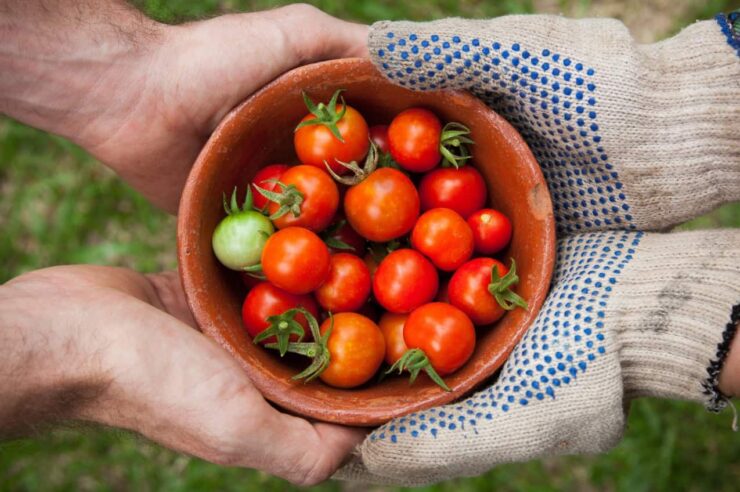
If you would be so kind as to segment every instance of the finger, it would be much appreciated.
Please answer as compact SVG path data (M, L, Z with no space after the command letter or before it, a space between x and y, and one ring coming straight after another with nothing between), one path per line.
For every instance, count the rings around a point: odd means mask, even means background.
M363 429L346 427L324 423L311 423L301 418L281 413L264 403L270 410L269 417L262 428L265 441L263 461L256 466L297 484L307 486L317 484L329 478L349 457L355 448L360 445L367 432Z

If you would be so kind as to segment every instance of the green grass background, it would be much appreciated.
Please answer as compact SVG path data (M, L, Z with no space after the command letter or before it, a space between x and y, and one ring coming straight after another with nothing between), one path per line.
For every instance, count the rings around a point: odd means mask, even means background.
M82 150L64 140L0 117L0 262L0 283L35 268L68 263L92 263L127 266L150 272L175 266L175 220L155 209ZM730 431L730 412L715 416L692 404L644 399L633 404L624 441L607 455L583 457L556 457L528 463L504 465L478 478L456 480L423 489L431 491L544 490L617 490L634 491L691 490L736 490L740 481L740 437ZM260 491L295 490L290 484L257 471L222 468L169 451L136 436L115 430L63 429L29 438L0 444L0 491L154 490L173 491L195 490ZM325 0L311 2L332 14L365 22L383 19L430 19L455 15L477 17L533 12L563 12L572 16L609 15L621 17L641 40L661 39L690 22L740 6L737 0L623 0L523 1L421 0L401 2L382 0ZM237 10L255 10L281 5L283 1L211 0L140 0L133 2L160 21L175 22ZM740 204L730 204L680 228L740 227ZM360 491L366 487L330 482L315 490ZM372 487L368 490L401 490L387 487Z

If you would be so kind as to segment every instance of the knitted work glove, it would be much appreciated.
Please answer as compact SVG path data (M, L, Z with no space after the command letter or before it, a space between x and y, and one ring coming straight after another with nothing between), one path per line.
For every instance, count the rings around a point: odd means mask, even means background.
M510 356L495 383L463 401L398 418L372 432L360 448L358 457L341 471L340 478L381 483L416 485L483 473L499 463L523 461L547 455L604 452L621 440L629 400L641 395L697 400L717 409L722 403L715 386L720 364L731 341L733 322L740 318L740 230L667 234L615 231L574 235L560 241L553 288L537 319Z
M671 39L651 45L636 45L624 25L613 19L571 20L553 16L510 16L489 20L449 19L430 23L384 22L374 24L368 41L371 55L378 68L395 83L414 89L466 89L485 101L517 127L531 147L549 184L560 232L576 232L600 229L649 230L663 229L703 213L725 202L740 198L740 41L734 40L725 18L695 23Z
M396 419L372 432L360 448L358 456L339 473L339 477L362 481L416 485L481 473L500 463L521 461L554 454L605 452L620 440L630 400L645 395L701 401L715 411L725 404L715 385L740 314L740 231L693 232L664 235L630 231L661 229L704 212L723 202L740 198L740 100L740 64L725 17L693 25L671 40L648 46L635 45L622 25L612 20L573 21L551 16L529 16L480 21L448 20L424 24L378 22L370 33L370 50L374 60L392 81L417 89L464 88L483 98L522 132L542 166L553 197L561 238L553 287L537 319L512 354L494 384L463 401Z

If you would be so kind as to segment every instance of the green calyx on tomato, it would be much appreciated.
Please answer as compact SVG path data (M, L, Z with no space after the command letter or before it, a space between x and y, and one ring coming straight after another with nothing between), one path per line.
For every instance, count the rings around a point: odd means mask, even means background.
M348 163L337 160L337 163L351 172L352 176L340 176L332 170L330 165L326 162L324 163L328 172L338 182L348 186L353 186L358 184L364 180L373 172L378 168L379 159L377 146L371 141L365 161L362 167L354 161Z
M317 106L304 91L302 93L304 102L309 111L315 118L304 121L297 125L294 131L306 126L313 125L322 125L329 129L336 139L343 143L345 142L337 126L337 124L345 114L347 107L343 98L341 98L342 105L342 109L337 113L336 109L337 101L343 89L338 89L332 96L328 104L320 102Z
M405 370L410 372L409 384L413 384L421 370L424 370L432 380L446 391L452 391L432 366L429 359L422 349L414 348L405 352L402 357L391 366L391 368L386 371L386 375L396 370L400 374Z
M511 267L506 275L500 276L497 265L493 266L491 272L491 281L488 287L489 294L493 295L499 305L504 309L508 311L515 309L517 306L527 310L528 306L527 302L520 296L511 290L511 287L519 282L519 278L516 273L516 264L513 258L511 260Z
M453 167L458 168L465 165L467 160L471 158L471 155L467 145L473 145L474 141L469 137L470 131L465 125L455 122L450 122L444 126L441 134L440 141L439 150L443 157L443 167Z
M235 186L229 203L223 194L223 204L227 215L215 228L212 239L212 245L214 253L221 263L232 270L245 271L259 265L262 251L267 240L274 231L274 227L270 220L259 212L253 209L253 197L249 186L244 203L240 209L237 201L237 190Z
M278 180L267 180L267 182L273 183L282 190L278 192L267 190L255 184L253 185L259 193L270 201L277 203L280 207L274 213L269 216L270 220L275 220L283 216L289 212L296 218L301 215L301 206L304 200L304 195L297 188L295 184L286 185Z
M305 356L312 359L311 365L291 379L298 380L302 379L306 384L319 376L330 365L331 357L328 347L328 342L332 329L332 325L322 336L316 318L309 312L303 308L294 308L294 310L304 315L309 325L314 341L312 342L289 342L285 351ZM279 342L264 345L266 348L275 349L280 349ZM333 316L329 313L330 318L333 324Z
M278 348L281 357L287 353L291 335L298 335L298 342L302 341L305 335L304 329L299 322L295 319L296 315L306 312L304 308L292 308L278 315L269 316L267 320L270 325L253 339L253 343L256 344L274 335L277 341L274 345Z

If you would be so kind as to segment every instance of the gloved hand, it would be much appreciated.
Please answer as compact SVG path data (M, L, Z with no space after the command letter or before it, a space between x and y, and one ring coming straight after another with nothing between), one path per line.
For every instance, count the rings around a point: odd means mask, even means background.
M740 314L740 230L660 234L640 231L663 228L698 215L725 201L740 198L740 140L738 136L740 65L720 20L696 23L671 40L647 46L635 45L624 26L613 20L571 20L548 16L515 16L486 21L447 20L423 24L403 22L374 24L369 40L372 58L391 80L414 89L464 88L487 101L518 128L533 149L549 184L561 236L552 290L537 319L511 355L495 383L463 401L396 419L370 433L353 461L340 471L339 477L364 481L416 485L484 472L499 463L527 460L547 455L603 452L620 441L630 400L644 395L700 401L717 410L725 403L717 388L717 377Z

